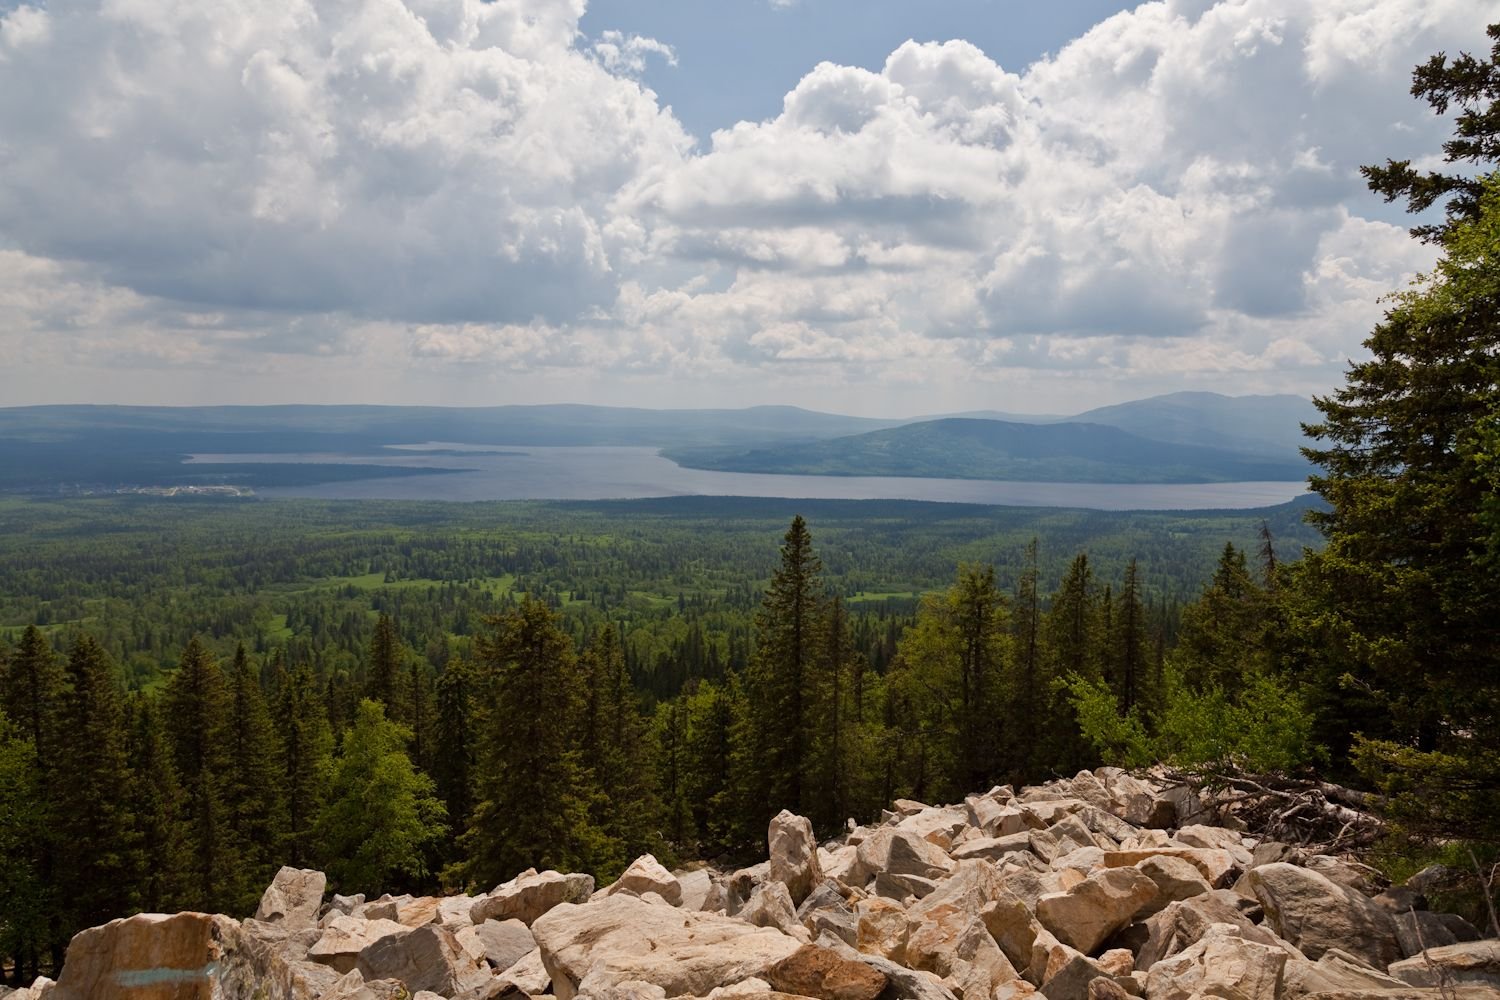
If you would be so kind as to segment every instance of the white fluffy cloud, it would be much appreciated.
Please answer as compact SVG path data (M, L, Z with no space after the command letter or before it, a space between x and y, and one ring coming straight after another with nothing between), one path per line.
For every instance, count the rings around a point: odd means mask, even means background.
M1041 63L1010 73L967 42L901 45L878 71L825 63L810 69L773 119L728 125L700 150L638 77L652 58L673 63L677 54L652 38L578 33L584 0L48 0L0 14L0 351L58 373L73 365L197 366L224 379L274 374L320 357L352 374L392 365L433 380L565 373L632 387L634 378L738 387L743 400L782 398L802 384L837 383L914 400L1045 404L1065 390L1127 395L1184 387L1301 391L1329 386L1378 313L1377 298L1431 259L1395 222L1369 219L1358 164L1435 151L1447 127L1405 96L1411 66L1434 51L1477 45L1498 0L1164 0L1112 17ZM20 392L20 377L0 375L0 392Z

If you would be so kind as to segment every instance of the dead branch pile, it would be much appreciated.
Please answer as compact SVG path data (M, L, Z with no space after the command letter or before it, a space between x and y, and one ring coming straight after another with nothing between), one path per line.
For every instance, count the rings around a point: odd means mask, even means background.
M1377 812L1383 797L1320 780L1255 774L1223 769L1205 773L1168 772L1167 776L1193 787L1206 809L1225 825L1240 825L1256 837L1284 842L1321 854L1352 853L1372 846L1385 828Z

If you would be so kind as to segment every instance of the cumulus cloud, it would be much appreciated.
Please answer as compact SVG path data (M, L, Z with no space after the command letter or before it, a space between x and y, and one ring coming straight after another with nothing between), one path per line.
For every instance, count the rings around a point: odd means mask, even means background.
M640 38L607 38L590 54L574 43L583 3L458 0L278 0L240 5L169 0L51 0L42 13L22 7L0 21L0 232L27 252L86 266L105 282L169 301L290 313L329 312L420 321L559 319L614 298L614 260L638 234L615 224L607 205L617 187L646 168L674 162L689 146L681 127L626 73L658 47Z
M1434 51L1477 45L1497 0L1162 0L1113 16L1040 63L1011 72L965 41L902 44L877 71L826 63L811 68L769 120L728 124L700 150L639 77L653 59L672 66L678 54L657 40L611 31L591 39L579 33L585 0L276 0L240 5L178 0L46 0L0 14L0 351L63 371L68 364L190 365L251 372L323 357L354 371L395 360L416 370L704 379L772 396L800 377L884 386L1026 387L1069 377L1076 385L1304 390L1329 385L1380 311L1376 299L1431 259L1396 223L1361 217L1359 163L1435 151L1447 128L1406 97L1410 67Z

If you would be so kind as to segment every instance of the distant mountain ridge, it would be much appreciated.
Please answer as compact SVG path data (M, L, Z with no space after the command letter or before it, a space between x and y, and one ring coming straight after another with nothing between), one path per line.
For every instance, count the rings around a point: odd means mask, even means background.
M1309 466L1298 456L1262 456L1234 450L1152 440L1108 425L1076 422L1033 424L966 418L944 418L829 440L771 445L747 450L733 447L667 449L666 455L684 466L722 471L810 475L881 476L1057 482L1130 483L1192 483L1240 481L1293 481L1306 477Z
M441 442L471 446L630 446L659 448L682 464L695 468L837 475L883 475L1115 482L1201 482L1231 479L1298 479L1308 471L1295 449L1302 443L1299 423L1317 418L1310 401L1294 396L1227 397L1212 393L1177 393L1092 410L1074 417L1029 416L989 411L935 418L885 419L841 415L788 406L761 406L742 409L665 410L570 404L464 407L337 405L214 406L202 407L71 405L0 408L0 489L45 487L51 484L137 484L224 481L225 466L182 467L187 454L306 453L389 456L388 446ZM235 472L234 483L308 482L318 464L291 469L266 465ZM342 480L362 474L353 465L328 474ZM870 437L903 428L926 428L891 437ZM1064 427L1094 429L1043 432ZM964 428L954 420L982 425Z
M1300 424L1317 422L1321 416L1310 399L1294 395L1258 395L1235 397L1205 392L1181 392L1093 409L1066 419L1070 422L1106 424L1146 438L1170 443L1224 448L1258 454L1298 454L1297 449L1308 443Z

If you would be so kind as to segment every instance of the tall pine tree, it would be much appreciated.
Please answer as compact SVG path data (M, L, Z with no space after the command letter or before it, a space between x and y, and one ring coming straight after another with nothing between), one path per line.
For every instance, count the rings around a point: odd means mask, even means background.
M250 665L242 644L236 650L229 677L228 757L224 799L230 826L243 852L239 881L233 892L238 913L248 910L279 867L288 823L281 766L282 754L279 736L259 680L260 671Z
M437 681L437 728L444 736L432 749L432 773L439 798L444 804L451 830L460 833L466 828L473 808L474 740L474 706L475 668L466 658L449 659ZM456 849L456 834L447 842L444 859L451 861Z
M213 912L230 909L239 901L234 898L239 876L240 853L225 796L231 769L230 697L222 670L213 654L197 637L193 637L183 651L177 670L166 685L163 708L172 720L173 759L186 796L188 825L193 865L188 898L192 908Z
M769 818L782 808L805 814L816 783L815 762L810 752L815 736L812 693L817 684L818 650L824 641L826 612L820 561L816 555L805 519L796 515L784 537L781 560L754 620L756 648L744 681L749 710L748 745L740 750L748 759L744 773L751 783L745 790L746 832L759 839Z
M55 831L57 895L67 934L129 914L138 905L134 877L140 868L140 843L130 805L131 774L123 696L117 670L97 641L85 634L74 642L66 667L69 688L59 707L59 729L68 736L55 747L58 774L68 777L56 783L52 821Z
M319 812L324 804L331 770L332 732L318 685L309 666L302 663L289 672L283 670L278 678L277 719L281 728L281 756L279 768L287 813L286 839L283 853L286 863L296 866L305 865L312 860L316 846L314 832Z
M191 829L187 819L187 801L176 771L158 707L143 696L137 696L132 710L130 760L133 778L131 808L140 838L139 905L147 912L170 912L190 906L189 884L194 868L191 853Z
M584 750L584 762L600 795L594 810L595 823L606 837L621 846L621 862L662 848L659 836L661 806L656 787L653 760L655 749L628 672L619 631L614 625L602 624L595 629L580 659L585 696L585 707L580 742Z
M478 751L477 802L461 842L468 856L460 874L467 882L480 886L493 885L528 867L588 870L597 862L603 839L590 817L593 792L572 725L583 711L583 694L576 654L557 614L542 602L528 595L517 609L491 620L490 631L475 640L483 672L476 732Z

